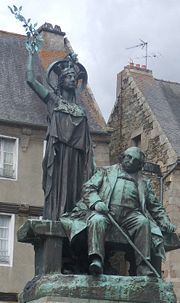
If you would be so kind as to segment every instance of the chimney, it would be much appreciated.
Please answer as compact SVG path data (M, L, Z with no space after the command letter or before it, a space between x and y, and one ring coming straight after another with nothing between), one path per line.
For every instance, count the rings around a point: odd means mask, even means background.
M142 73L148 75L146 74L152 75L152 71L148 69L147 70L147 66L143 64L142 65L140 64L136 64L132 62L130 62L128 66L125 67L127 68L133 72L135 72Z
M42 64L45 69L54 61L61 59L65 57L67 53L66 51L64 39L65 33L63 32L62 31L60 26L58 24L53 27L54 26L50 23L45 22L38 30L41 35L42 35L43 41L42 48L40 49L39 56L41 60Z
M43 49L50 51L55 51L59 50L64 51L64 39L65 33L61 31L61 27L58 25L53 26L51 23L47 23L47 22L40 26L38 30L41 34L44 41L43 45Z
M61 31L61 27L59 25L55 25L53 28L53 25L51 23L47 23L47 22L45 23L41 26L38 28L38 32L40 33L42 32L46 32L53 33L58 35L65 36L65 33Z
M132 68L134 67L134 63L132 62L130 62L129 67Z
M140 68L140 64L136 64L137 65L135 66L138 70Z

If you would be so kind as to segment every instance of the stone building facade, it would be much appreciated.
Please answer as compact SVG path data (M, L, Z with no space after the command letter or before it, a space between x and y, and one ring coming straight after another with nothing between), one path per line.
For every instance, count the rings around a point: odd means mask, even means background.
M27 53L25 47L25 36L7 32L0 31L0 55L1 59L0 66L0 164L0 301L17 301L17 296L24 286L27 281L32 279L34 275L34 255L32 245L18 243L16 239L16 234L19 227L26 221L28 217L38 217L42 214L43 200L44 200L41 182L42 170L41 166L44 150L44 143L47 125L46 118L47 114L45 105L27 84L25 79L26 69ZM109 165L109 141L110 137L105 122L89 87L81 95L79 102L85 108L88 118L94 147L97 166ZM39 29L44 39L44 45L40 52L36 57L35 72L39 81L45 82L45 70L50 63L67 55L71 48L70 44L58 25L54 27L50 24L46 23Z
M132 65L126 66L123 71L117 75L117 83L116 102L110 116L108 124L113 130L110 147L110 159L111 163L116 163L121 153L129 146L138 146L142 148L145 153L147 161L158 164L161 169L161 175L152 175L157 194L163 202L172 221L177 227L177 232L180 232L180 221L179 217L180 211L180 135L180 84L167 81L159 80L154 78L151 71L147 70L145 66ZM164 275L167 280L173 281L178 298L180 301L180 269L179 250L167 253L167 260L163 267Z

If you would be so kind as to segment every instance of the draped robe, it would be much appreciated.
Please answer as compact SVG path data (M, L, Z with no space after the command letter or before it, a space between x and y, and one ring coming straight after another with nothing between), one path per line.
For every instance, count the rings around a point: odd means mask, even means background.
M80 197L81 193L82 184L90 178L93 172L94 167L92 146L88 124L86 115L83 109L79 106L75 104L70 104L52 93L47 96L48 121L47 142L45 156L43 162L43 188L45 196L44 211L43 216L45 219L58 220L58 219L62 213L71 211Z

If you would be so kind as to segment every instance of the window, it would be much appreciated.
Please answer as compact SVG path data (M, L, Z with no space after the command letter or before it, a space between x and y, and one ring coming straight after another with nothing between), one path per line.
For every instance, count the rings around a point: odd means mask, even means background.
M17 138L7 137L2 137L1 135L0 140L0 177L5 178L16 179L17 177L17 152L18 142Z
M0 212L0 266L12 266L13 255L14 237L14 215L10 214L1 214Z
M139 135L137 136L132 138L132 142L133 146L140 147L141 147L141 135Z

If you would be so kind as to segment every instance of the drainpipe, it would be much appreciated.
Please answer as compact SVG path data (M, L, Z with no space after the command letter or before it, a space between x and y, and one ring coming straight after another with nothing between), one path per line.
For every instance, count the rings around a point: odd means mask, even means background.
M180 165L180 159L177 159L176 163L174 163L171 169L165 174L161 177L160 178L160 200L163 205L163 195L164 181L175 169L177 166L178 165Z

